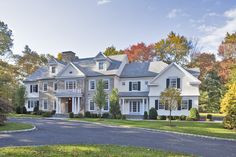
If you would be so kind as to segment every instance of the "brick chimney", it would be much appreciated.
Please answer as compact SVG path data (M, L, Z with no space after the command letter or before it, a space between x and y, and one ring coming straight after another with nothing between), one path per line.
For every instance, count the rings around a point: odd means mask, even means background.
M67 62L72 62L76 57L74 52L70 51L66 51L62 52L62 61Z

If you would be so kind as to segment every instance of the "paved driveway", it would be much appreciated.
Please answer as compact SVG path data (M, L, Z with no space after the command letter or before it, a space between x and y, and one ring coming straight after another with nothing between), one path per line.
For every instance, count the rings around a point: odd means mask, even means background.
M236 157L236 141L227 141L210 139L188 136L172 134L173 133L164 133L141 130L142 129L129 128L109 127L86 123L75 122L71 122L59 120L33 119L11 119L11 121L16 121L32 123L37 126L37 130L31 132L27 132L7 134L0 134L0 147L7 146L37 145L60 144L112 144L125 145L140 146L166 150L179 152L183 152L202 156L213 157Z

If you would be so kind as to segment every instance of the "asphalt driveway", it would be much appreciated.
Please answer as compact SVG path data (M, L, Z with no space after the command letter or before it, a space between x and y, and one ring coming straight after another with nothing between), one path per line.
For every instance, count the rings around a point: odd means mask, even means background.
M147 147L158 149L162 149L168 151L183 152L202 156L213 157L236 157L236 141L229 141L210 139L188 136L180 135L169 133L162 133L158 132L146 131L141 129L131 128L126 128L103 126L87 123L71 122L60 120L32 119L11 119L11 121L16 121L23 122L32 123L37 126L37 130L31 132L27 132L6 134L0 134L0 147L9 146L41 145L62 144L108 144L127 145Z

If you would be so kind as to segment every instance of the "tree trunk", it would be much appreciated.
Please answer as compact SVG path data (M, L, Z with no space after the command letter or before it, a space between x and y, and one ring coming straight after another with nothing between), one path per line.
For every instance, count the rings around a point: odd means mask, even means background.
M170 109L169 121L170 127L171 125L171 111L173 110Z

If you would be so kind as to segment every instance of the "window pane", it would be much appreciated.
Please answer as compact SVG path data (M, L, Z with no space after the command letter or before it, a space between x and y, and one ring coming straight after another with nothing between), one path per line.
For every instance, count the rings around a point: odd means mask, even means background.
M133 89L131 90L138 90L138 82L134 82L132 83L132 87Z
M90 89L95 89L95 81L90 81Z
M43 88L44 91L47 91L47 85L48 84L44 83Z
M165 108L164 104L162 104L159 100L159 109L164 109Z
M99 62L99 70L102 70L103 68L103 62Z
M47 109L47 100L44 100L44 109Z
M108 80L104 80L104 89L109 89L109 81Z
M90 101L90 110L94 110L94 102L92 101Z
M104 110L108 110L108 99L106 102L106 105L104 106Z
M174 79L170 79L170 87L175 88L177 88L177 79L176 78Z
M182 100L182 109L187 109L188 105L188 100Z
M57 68L53 67L52 66L52 71L50 72L55 73L55 69Z

